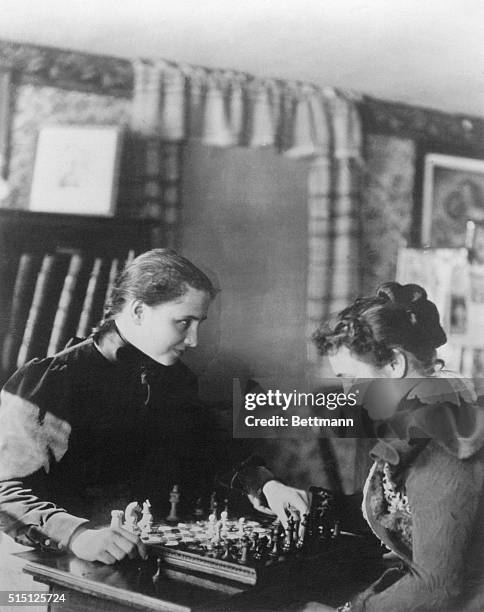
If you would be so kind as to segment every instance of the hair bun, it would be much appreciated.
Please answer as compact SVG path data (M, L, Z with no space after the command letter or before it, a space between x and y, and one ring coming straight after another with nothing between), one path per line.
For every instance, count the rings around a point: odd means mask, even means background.
M424 288L416 284L412 284L402 285L396 282L388 282L381 285L377 291L377 296L404 308L408 315L411 323L418 328L418 332L436 349L446 343L447 339L445 332L440 324L438 311L434 303L427 298L427 294Z
M377 297L384 298L391 302L405 306L412 304L421 300L427 300L427 294L424 288L418 285L414 284L401 285L400 283L394 282L388 282L381 284L377 291Z

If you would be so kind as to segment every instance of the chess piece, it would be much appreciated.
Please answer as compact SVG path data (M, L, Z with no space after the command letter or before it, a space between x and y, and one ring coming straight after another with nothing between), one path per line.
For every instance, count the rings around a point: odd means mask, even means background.
M251 535L251 545L250 549L253 553L257 548L258 541L259 539L259 535L257 532L253 532Z
M216 523L216 518L215 514L210 514L208 518L207 535L207 536L209 540L213 539L215 535Z
M222 525L221 521L218 521L214 526L214 535L212 541L215 546L219 545L221 538L221 529Z
M306 531L309 517L308 514L304 514L300 524L299 527L298 535L298 539L296 543L296 548L300 549L304 546Z
M215 491L211 494L210 501L210 513L215 515L216 517L217 515L217 509L218 505L216 499L216 493Z
M283 547L284 552L290 552L293 547L293 538L295 522L291 516L288 520L288 522L285 535L285 539Z
M221 530L222 536L226 536L228 533L228 527L227 523L228 519L228 514L225 510L221 512Z
M125 517L125 521L124 528L134 533L140 530L137 525L138 523L139 516L141 512L141 508L136 500L127 505L124 513Z
M214 514L210 514L208 518L207 531L207 535L208 539L212 539L215 534L216 518Z
M258 561L262 559L264 555L267 551L268 544L268 540L266 536L261 537L263 538L259 538L258 542L255 549L253 556L254 560Z
M334 523L334 526L332 532L332 536L333 538L337 538L339 536L340 532L340 522L337 518Z
M271 535L272 547L269 556L273 558L279 558L281 551L281 532L284 533L281 523L278 520L274 525L273 529L271 531Z
M112 510L111 513L111 525L110 523L111 528L120 528L123 526L123 522L124 512L120 510Z
M162 563L162 558L158 556L156 560L156 564L157 570L155 574L153 575L152 580L155 584L160 580Z
M177 510L180 499L179 486L175 484L170 494L169 501L171 505L169 514L166 518L167 521L172 522L178 522L179 520L178 513L177 515L178 510Z
M204 512L202 504L202 498L200 497L198 498L197 498L195 507L194 514L197 519L199 519L204 516Z
M244 517L240 517L238 521L238 534L239 538L242 538L244 535L245 519Z
M141 537L147 537L151 531L151 529L153 522L153 517L151 513L151 505L148 499L143 503L142 515L141 519L138 524L138 526L141 530Z
M247 565L248 563L249 547L250 543L248 537L244 535L241 540L240 545L240 556L237 562L243 565Z
M222 544L223 548L223 553L221 557L222 560L228 561L232 561L234 559L233 558L230 551L230 543L228 539L227 538L223 538Z

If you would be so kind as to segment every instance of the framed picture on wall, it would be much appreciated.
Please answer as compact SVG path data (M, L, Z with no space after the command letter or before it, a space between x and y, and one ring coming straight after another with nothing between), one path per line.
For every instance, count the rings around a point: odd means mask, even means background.
M29 206L30 210L56 213L110 216L114 214L117 193L121 139L121 128L113 126L58 125L51 125L41 128L38 138Z
M421 242L422 246L443 247L465 247L466 229L466 221L472 220L478 223L484 222L484 160L453 156L433 153L428 153L424 159L424 177Z

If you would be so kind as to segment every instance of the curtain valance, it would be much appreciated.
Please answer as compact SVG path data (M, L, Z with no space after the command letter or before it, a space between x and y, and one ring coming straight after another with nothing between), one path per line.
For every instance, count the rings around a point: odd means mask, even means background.
M146 135L156 135L165 141L178 142L192 137L199 138L208 145L223 147L235 146L262 147L273 147L293 158L328 156L343 159L359 157L361 144L361 128L355 103L351 96L330 88L319 88L314 84L257 78L240 72L204 69L163 61L134 60L133 64L135 77L131 126L133 130Z

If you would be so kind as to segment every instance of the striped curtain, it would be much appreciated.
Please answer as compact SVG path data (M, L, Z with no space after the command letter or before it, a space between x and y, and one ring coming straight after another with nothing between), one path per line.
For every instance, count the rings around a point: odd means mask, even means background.
M142 186L145 214L161 218L165 244L175 244L180 204L180 145L189 138L198 138L210 146L270 147L293 159L310 159L310 170L308 180L308 209L307 355L310 370L318 372L321 364L309 338L321 319L330 312L342 308L359 292L358 255L358 171L361 152L361 127L355 102L352 97L328 88L322 89L313 84L254 78L249 75L232 71L210 70L162 61L134 60L135 82L131 122L132 130L146 138L145 160L146 176Z
M312 99L312 107L323 105L326 133L319 154L311 163L308 185L308 257L307 320L308 360L315 374L321 373L321 364L310 337L320 321L343 308L360 293L359 252L359 173L361 158L361 127L356 107L354 103L336 96L327 95L323 98Z

